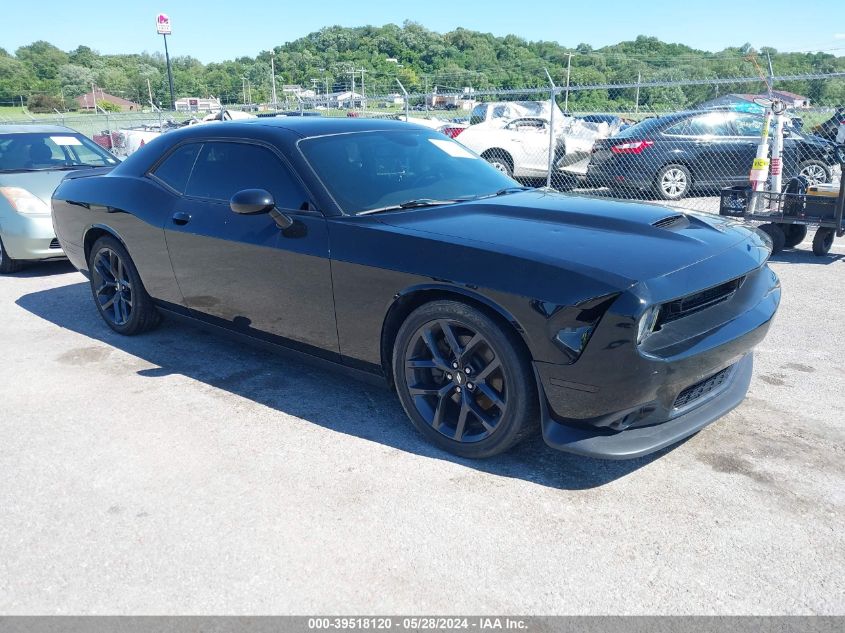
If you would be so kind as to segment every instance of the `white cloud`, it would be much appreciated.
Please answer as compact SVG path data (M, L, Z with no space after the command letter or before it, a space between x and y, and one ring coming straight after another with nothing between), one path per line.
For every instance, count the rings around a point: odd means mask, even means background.
M845 40L845 33L835 33L833 37L837 40Z

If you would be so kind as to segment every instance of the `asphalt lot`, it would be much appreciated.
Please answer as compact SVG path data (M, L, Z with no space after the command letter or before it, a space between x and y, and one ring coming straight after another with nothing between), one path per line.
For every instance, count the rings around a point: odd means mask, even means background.
M627 462L603 462L553 452L538 439L501 458L478 462L458 460L427 445L412 429L392 394L286 358L240 345L172 321L142 337L124 338L112 333L98 318L85 279L63 262L35 267L0 280L0 614L133 613L266 613L815 614L845 614L845 312L845 242L839 241L828 258L815 258L805 250L782 253L773 264L784 285L782 308L768 338L758 349L755 376L747 402L685 443L648 458Z

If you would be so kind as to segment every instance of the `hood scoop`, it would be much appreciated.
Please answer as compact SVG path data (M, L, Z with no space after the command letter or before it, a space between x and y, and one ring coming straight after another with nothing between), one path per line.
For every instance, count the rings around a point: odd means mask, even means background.
M670 216L665 217L654 222L652 224L655 228L668 229L679 229L688 227L690 223L687 217L682 214L675 214Z

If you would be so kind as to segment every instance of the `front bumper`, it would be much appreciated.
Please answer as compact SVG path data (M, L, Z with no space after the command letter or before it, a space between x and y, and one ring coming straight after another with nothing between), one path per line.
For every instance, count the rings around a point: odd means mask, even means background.
M752 350L766 336L780 301L780 286L776 276L765 265L745 276L746 281L729 301L668 324L640 348L618 336L625 321L612 313L606 314L582 357L572 365L534 362L542 392L544 440L553 448L591 456L618 459L638 457L660 449L691 435L728 412L742 401L749 386L752 367Z
M751 381L753 362L753 355L749 353L728 369L730 377L719 390L701 397L699 402L662 421L658 418L668 415L666 411L650 415L651 424L615 431L606 427L578 427L556 421L545 408L542 421L542 431L545 442L553 448L586 456L617 460L641 457L676 443L692 435L729 412L743 401Z
M0 220L0 234L5 250L12 259L19 260L41 260L61 258L65 256L63 251L59 245L53 228L51 216L29 216L12 212L4 215Z

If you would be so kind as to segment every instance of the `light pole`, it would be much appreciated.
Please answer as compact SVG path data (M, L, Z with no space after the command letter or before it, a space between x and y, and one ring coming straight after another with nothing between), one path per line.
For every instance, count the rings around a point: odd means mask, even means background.
M156 23L157 33L162 35L164 42L167 69L170 95L171 108L175 110L175 101L173 80L168 48L167 43L167 35L172 34L172 27L170 19L168 15L161 13L156 17Z
M271 55L271 65L272 87L272 97L273 107L274 111L278 109L277 104L276 80L275 75L274 61L275 55L275 50Z

